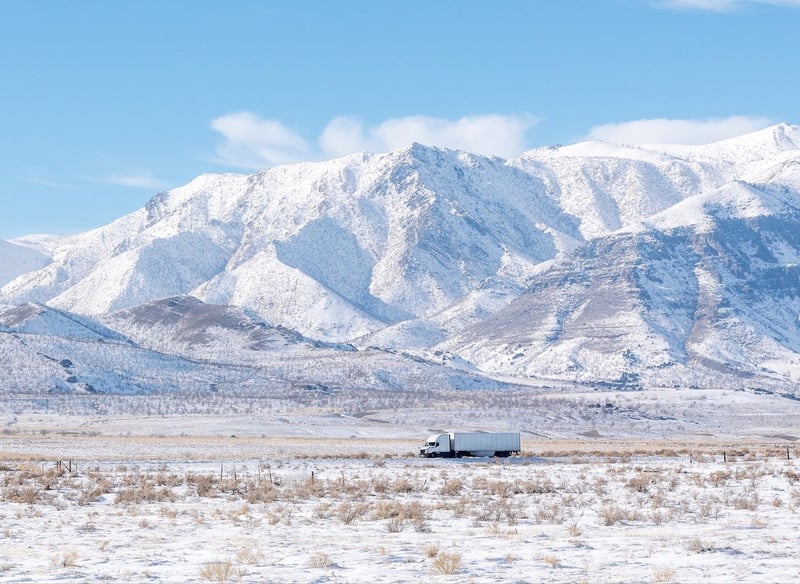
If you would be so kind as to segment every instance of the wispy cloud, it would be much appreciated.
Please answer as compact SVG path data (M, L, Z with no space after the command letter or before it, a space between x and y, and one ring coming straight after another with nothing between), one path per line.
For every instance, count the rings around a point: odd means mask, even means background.
M253 113L243 111L223 115L211 121L211 128L224 136L224 142L218 146L217 152L220 162L232 166L244 168L257 168L308 159L310 151L309 145L302 137L278 121L261 118Z
M762 129L774 123L767 118L755 116L733 116L724 118L692 119L646 119L595 126L591 128L586 138L595 139L618 144L679 144L694 145L711 143Z
M767 5L800 8L800 0L657 0L653 3L658 7L672 9L705 10L719 12L730 12L743 7L749 4L762 4Z
M167 183L155 177L149 172L120 175L112 175L107 177L103 182L120 186L138 188L145 188L156 189L166 187Z
M424 116L412 116L388 119L377 125L368 125L356 117L337 117L328 123L314 143L304 138L278 121L265 119L249 112L238 112L224 115L212 121L212 128L222 134L224 140L217 148L218 160L229 165L244 168L258 168L303 160L338 157L361 151L384 152L417 142L428 145L461 149L476 153L509 157L520 153L526 148L528 131L540 120L531 114L504 115L500 114L469 116L454 120Z
M36 176L34 176L29 179L32 183L50 188L61 189L67 189L72 188L67 185L54 181L53 181Z
M469 151L481 154L509 157L519 154L526 148L526 134L540 120L531 114L509 115L492 114L466 117L454 120L422 116L417 116L389 119L375 126L367 126L357 118L340 117L331 121L320 136L319 143L324 154L334 156L343 155L362 150L381 151L392 150L414 142Z

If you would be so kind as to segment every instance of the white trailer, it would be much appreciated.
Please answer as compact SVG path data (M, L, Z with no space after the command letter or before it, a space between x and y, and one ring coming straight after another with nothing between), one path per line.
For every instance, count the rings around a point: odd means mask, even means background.
M496 456L503 457L520 453L520 432L512 433L451 432L431 435L420 449L420 456L429 457L453 457L470 456L489 457Z

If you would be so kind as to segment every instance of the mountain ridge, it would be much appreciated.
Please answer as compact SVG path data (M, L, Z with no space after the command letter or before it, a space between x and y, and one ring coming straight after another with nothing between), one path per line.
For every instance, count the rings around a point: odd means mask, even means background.
M758 377L775 383L800 381L796 315L800 313L796 267L800 260L800 155L800 127L781 124L749 135L704 146L622 146L595 142L532 150L510 160L415 144L386 154L356 154L331 161L280 166L250 174L204 174L181 187L158 193L142 208L103 227L62 240L39 269L19 274L0 288L0 302L14 307L33 302L109 325L123 337L135 330L138 343L169 352L171 342L194 359L186 340L158 341L124 314L152 311L171 298L196 298L185 309L272 330L287 330L311 343L302 350L313 352L315 342L350 343L361 352L373 347L408 353L443 364L467 362L491 375L626 384L706 383L714 371L725 373L725 384Z

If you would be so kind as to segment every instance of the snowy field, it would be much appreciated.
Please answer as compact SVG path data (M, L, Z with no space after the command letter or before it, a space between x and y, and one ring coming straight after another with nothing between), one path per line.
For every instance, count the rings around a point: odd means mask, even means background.
M14 582L72 581L197 582L791 582L800 579L796 527L800 521L800 450L794 441L650 440L556 440L525 437L522 456L505 459L426 460L411 455L421 438L247 437L178 433L117 435L67 430L33 432L30 427L0 434L0 580Z
M167 396L129 397L101 396L6 399L0 403L0 581L273 582L793 582L800 580L797 537L800 503L800 401L756 391L708 391L592 392L551 390L542 392L356 393L291 403L277 400L198 401ZM470 431L521 431L523 455L506 459L426 460L414 456L421 442L431 433L448 429Z

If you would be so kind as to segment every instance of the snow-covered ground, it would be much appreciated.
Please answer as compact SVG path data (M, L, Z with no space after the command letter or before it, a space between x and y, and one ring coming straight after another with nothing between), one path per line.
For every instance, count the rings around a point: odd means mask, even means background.
M295 391L260 399L212 393L184 395L164 393L147 396L83 395L19 395L0 400L0 581L323 582L641 582L645 581L788 582L800 579L800 561L796 556L797 509L800 505L800 400L764 389L619 391L552 386L502 391ZM504 460L424 460L414 455L422 440L438 430L520 430L524 454Z
M581 443L525 438L523 456L506 459L426 460L407 455L412 439L363 438L355 451L352 439L206 436L197 435L123 436L64 433L33 434L28 430L9 430L0 437L0 581L20 581L465 582L791 582L800 578L800 562L796 553L797 509L800 505L800 450L794 442L750 443L636 441L603 442L585 439ZM63 454L84 455L105 440L107 456L58 469L53 462Z

